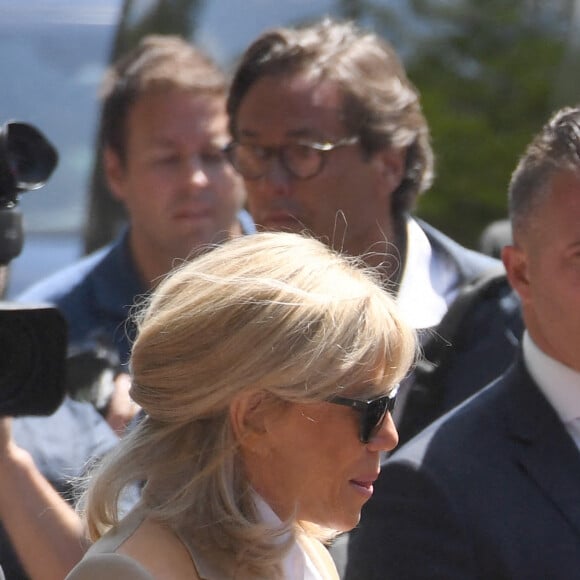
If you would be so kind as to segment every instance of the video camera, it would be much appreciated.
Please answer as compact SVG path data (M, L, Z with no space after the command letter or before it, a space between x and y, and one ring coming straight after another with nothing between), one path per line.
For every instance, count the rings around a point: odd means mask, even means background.
M41 415L51 415L62 402L65 393L67 338L66 321L57 309L44 305L25 305L0 302L0 416ZM24 241L22 215L18 208L19 197L21 193L42 187L57 165L58 155L55 149L42 133L32 125L18 122L9 122L0 128L0 274L6 270L11 260L20 254Z

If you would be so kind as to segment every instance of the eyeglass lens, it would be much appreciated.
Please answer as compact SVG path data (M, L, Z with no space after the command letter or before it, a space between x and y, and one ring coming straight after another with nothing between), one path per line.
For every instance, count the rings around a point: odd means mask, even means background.
M320 171L323 160L322 152L307 145L295 143L286 145L279 148L268 148L242 143L233 143L227 150L229 159L236 170L244 177L248 179L257 179L266 174L273 157L277 158L287 172L296 177L301 178L312 177Z

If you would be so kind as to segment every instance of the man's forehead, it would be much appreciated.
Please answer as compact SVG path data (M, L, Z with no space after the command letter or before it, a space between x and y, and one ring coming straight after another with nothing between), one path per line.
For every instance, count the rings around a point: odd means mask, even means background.
M129 108L129 116L136 111L147 109L153 109L158 113L163 112L171 116L183 113L188 114L190 109L194 109L199 113L195 116L206 116L213 117L217 115L227 116L226 107L226 99L224 95L207 92L171 87L159 87L144 91L131 102Z
M300 73L288 74L282 77L285 88L290 91L301 92L311 95L313 105L323 107L331 107L337 109L341 108L343 100L343 91L341 86L336 80L329 78L322 78L313 74L309 74L305 72L298 72Z
M147 94L139 98L133 105L130 112L128 126L133 127L146 126L151 129L156 128L163 132L178 129L185 131L193 129L209 132L227 132L227 115L223 98L216 96L191 93L184 91L168 91Z
M343 129L343 115L342 108L343 98L341 88L333 81L322 81L312 79L302 74L262 77L251 86L242 100L237 117L237 126L240 135L252 137L267 130L270 134L275 127L282 136L290 138L303 138L321 135Z

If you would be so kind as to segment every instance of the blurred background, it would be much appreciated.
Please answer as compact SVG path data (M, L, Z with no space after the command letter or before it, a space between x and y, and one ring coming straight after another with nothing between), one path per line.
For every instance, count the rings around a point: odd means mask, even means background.
M26 235L24 253L11 264L8 296L13 296L35 280L110 240L125 217L117 204L112 201L101 178L97 150L100 81L110 60L150 32L179 34L198 43L229 70L245 46L267 27L308 22L325 14L356 20L387 38L398 50L411 78L421 92L424 110L431 127L438 171L434 187L420 201L418 214L463 244L479 249L481 233L489 223L506 218L506 187L519 154L555 108L579 101L580 27L580 0L395 0L25 0L0 0L0 124L13 119L35 124L59 149L60 164L45 188L23 194L20 204L24 217Z

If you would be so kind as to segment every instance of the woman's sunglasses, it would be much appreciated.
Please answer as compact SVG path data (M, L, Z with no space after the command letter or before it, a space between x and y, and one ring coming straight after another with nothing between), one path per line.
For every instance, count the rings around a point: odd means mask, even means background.
M400 385L396 385L387 395L368 400L360 400L337 396L328 399L328 402L350 407L356 410L360 415L360 427L359 438L363 444L367 444L370 440L378 431L381 427L388 412L392 412L395 406L397 392Z

